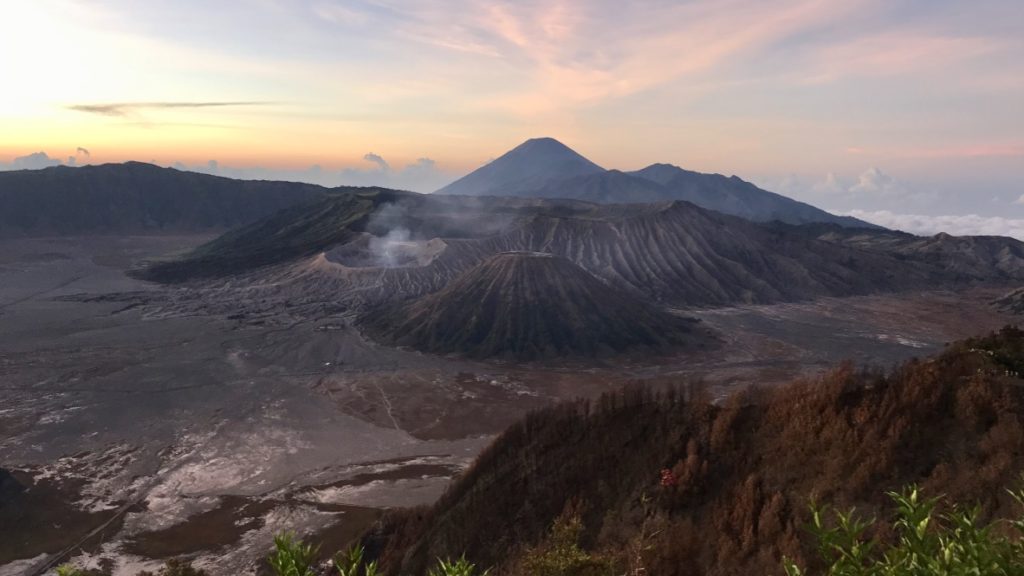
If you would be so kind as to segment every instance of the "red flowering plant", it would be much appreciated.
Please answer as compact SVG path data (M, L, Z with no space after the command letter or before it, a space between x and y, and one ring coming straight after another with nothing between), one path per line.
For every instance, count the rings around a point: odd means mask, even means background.
M664 488L671 488L676 486L679 484L679 480L675 473L670 468L663 468L660 473L660 485Z

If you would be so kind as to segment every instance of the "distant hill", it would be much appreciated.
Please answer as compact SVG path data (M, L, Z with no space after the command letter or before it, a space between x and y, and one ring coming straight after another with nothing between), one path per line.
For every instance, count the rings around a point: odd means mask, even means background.
M460 557L499 573L518 573L526 550L551 544L551 526L557 517L575 509L581 523L579 546L617 566L620 575L639 553L646 573L662 576L718 576L782 574L782 556L813 566L810 575L828 572L816 564L817 550L809 531L809 502L828 503L845 512L854 506L864 520L890 509L885 492L917 483L926 498L945 496L943 504L977 505L982 519L1019 517L1020 507L1005 491L1020 486L1020 454L1024 452L1024 388L1017 374L1024 370L1024 333L1010 327L997 334L956 344L932 359L910 361L886 374L840 367L813 380L747 392L716 402L696 385L660 392L632 388L591 402L579 401L533 413L504 432L431 508L393 511L362 540L380 561L383 574L420 576L439 558ZM867 540L892 536L868 532Z
M759 188L735 176L730 177L689 171L669 164L655 164L634 172L604 170L558 141L549 137L527 141L499 158L441 189L436 193L481 196L524 196L571 199L602 203L645 203L683 200L707 209L759 222L777 221L793 224L825 222L856 228L882 228L854 218L834 215L810 205Z
M662 186L665 191L665 200L684 200L705 208L751 220L764 222L777 221L791 224L832 223L846 227L882 229L882 227L851 217L834 215L808 204L760 188L735 176L728 177L718 174L707 174L690 171L668 164L654 164L630 174Z
M0 237L87 234L114 234L168 232L187 232L230 228L249 223L288 207L323 196L328 189L309 184L263 181L245 181L183 171L135 162L74 168L58 167L44 169L0 172Z
M604 172L602 168L553 138L537 138L528 140L496 159L437 191L442 194L481 196L532 196L534 191L554 180Z
M697 330L696 322L671 315L653 307L627 293L612 288L568 260L554 255L531 252L508 252L496 254L455 279L440 291L402 305L391 305L368 314L359 322L371 336L387 343L442 354L454 353L477 358L496 357L523 360L568 356L596 357L639 349L645 352L662 352L711 340Z

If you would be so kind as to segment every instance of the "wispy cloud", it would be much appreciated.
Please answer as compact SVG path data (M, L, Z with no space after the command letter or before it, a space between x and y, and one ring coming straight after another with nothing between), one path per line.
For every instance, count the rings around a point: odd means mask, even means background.
M469 54L500 58L502 67L520 76L513 90L502 90L483 105L527 115L552 111L625 96L712 71L740 55L751 53L772 43L839 21L867 1L853 0L840 6L819 0L787 0L770 6L740 1L698 0L694 2L623 5L599 2L585 3L565 1L465 2L456 12L429 0L403 10L393 7L395 14L402 14L395 31L406 39Z
M132 113L145 110L190 109L261 106L275 104L275 102L251 101L209 101L205 102L131 102L69 105L68 109L80 112L115 117L126 116Z
M826 45L814 52L805 81L813 83L830 81L845 77L890 76L926 71L947 70L951 67L1006 48L1006 42L992 38L933 34L903 30L896 32L860 36Z

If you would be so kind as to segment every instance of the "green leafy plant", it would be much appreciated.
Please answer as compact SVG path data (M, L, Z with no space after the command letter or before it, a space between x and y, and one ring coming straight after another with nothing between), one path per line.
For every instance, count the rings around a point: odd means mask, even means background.
M895 504L896 517L891 526L896 538L890 543L873 542L864 535L876 522L856 519L855 509L844 513L812 505L813 520L810 528L817 540L819 552L826 566L823 576L1024 576L1024 547L1019 538L1011 538L993 530L994 525L981 526L977 508L964 509L955 506L946 514L935 513L939 498L924 499L915 486L900 492L888 493ZM811 574L787 559L783 566L788 576L807 576ZM1008 522L1020 534L1024 534L1024 518ZM1010 492L1019 503L1024 504L1024 491ZM830 511L836 520L827 524L824 518Z
M275 536L274 541L275 548L268 558L268 562L277 576L315 576L314 568L319 551L319 547L304 543L291 533L283 533Z
M613 564L604 557L593 555L579 547L579 543L584 527L578 509L569 506L554 522L548 538L538 546L527 551L523 564L524 571L531 576L604 576L614 573Z
M474 576L477 574L475 565L467 561L464 555L455 561L442 559L438 559L438 564L428 571L428 576ZM479 574L479 576L486 576L490 573L488 569Z
M364 548L360 545L356 545L351 548L343 555L336 555L333 559L333 563L340 576L359 576L361 567L363 576L376 576L378 566L376 561L369 562L364 565L363 561L364 553Z
M70 563L66 563L56 567L56 572L57 576L109 576L109 573L98 569L82 569Z
M78 568L71 564L62 564L56 568L56 572L57 576L81 576L82 572Z

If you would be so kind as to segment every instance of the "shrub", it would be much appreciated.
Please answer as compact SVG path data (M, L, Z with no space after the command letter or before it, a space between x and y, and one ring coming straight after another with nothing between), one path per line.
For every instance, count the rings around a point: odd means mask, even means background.
M441 559L438 559L438 564L429 570L427 576L476 576L476 568L474 564L470 563L466 560L465 556L461 556L458 560L454 561ZM490 570L486 570L478 576L487 576Z
M56 568L56 572L57 576L82 576L85 574L72 564L62 564Z
M813 506L811 530L817 540L820 555L826 567L823 575L834 576L1024 576L1024 546L1018 538L1010 538L994 530L996 524L981 525L977 508L965 509L953 506L949 512L941 514L935 513L939 498L923 499L915 486L898 493L888 493L895 503L896 515L891 527L895 536L892 542L876 542L865 537L866 532L876 526L874 522L857 519L854 511L832 513L836 520L827 526L823 518L830 510ZM788 576L804 576L809 574L787 559L783 566ZM1024 532L1024 517L1008 522L1019 534ZM1011 493L1019 503L1024 503L1024 491Z
M579 547L579 543L584 528L578 507L570 506L556 519L546 540L538 546L527 551L523 563L524 572L532 576L604 576L614 573L612 564L608 559L588 553Z
M268 558L268 562L277 576L315 576L314 568L319 551L319 547L304 543L296 538L293 533L284 533L275 536L274 541L275 548Z
M377 562L373 561L365 564L363 563L364 549L361 545L355 545L344 555L336 555L333 559L333 563L340 576L359 576L361 567L363 576L377 576Z

